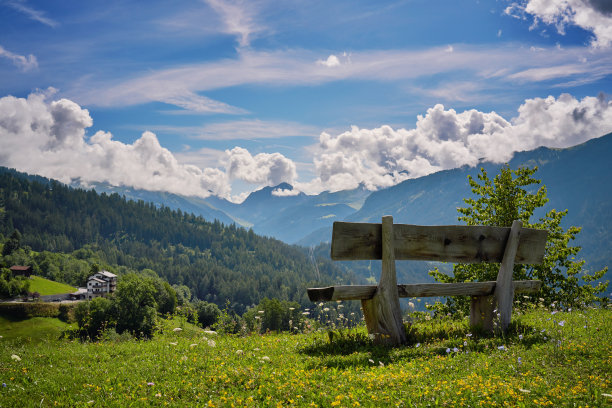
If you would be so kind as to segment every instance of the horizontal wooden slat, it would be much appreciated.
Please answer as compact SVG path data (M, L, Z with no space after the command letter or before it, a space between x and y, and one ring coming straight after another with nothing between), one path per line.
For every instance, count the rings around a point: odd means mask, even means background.
M483 226L422 226L402 224L393 224L395 260L423 260L465 263L492 262L501 262L510 228ZM331 256L333 260L362 260L381 259L382 252L381 241L381 224L334 222L332 238ZM548 231L528 228L522 228L520 234L519 245L514 264L538 264L542 262Z
M493 294L496 284L495 280L485 282L443 283L417 284L397 284L399 297L429 297L466 295L467 296L483 296ZM309 299L313 302L324 301L347 300L357 300L372 299L377 288L377 285L341 285L321 288L311 288L307 289ZM525 280L521 281L514 281L514 293L528 293L538 291L541 285L541 281L537 280Z

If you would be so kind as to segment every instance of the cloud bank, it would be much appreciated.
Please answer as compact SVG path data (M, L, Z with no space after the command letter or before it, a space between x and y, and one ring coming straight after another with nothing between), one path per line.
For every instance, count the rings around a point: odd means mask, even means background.
M77 180L86 185L95 182L103 182L143 189L206 197L211 194L226 196L229 192L227 179L223 171L211 168L201 169L195 166L180 164L171 152L161 146L153 133L145 132L132 145L113 140L110 133L98 132L89 138L85 137L85 130L93 123L88 111L68 99L47 102L45 94L31 94L27 99L8 96L0 99L0 164L31 173L39 174L68 183Z
M371 190L396 184L408 178L420 177L437 171L459 167L464 165L473 166L480 161L505 162L511 159L514 152L534 149L541 146L560 148L573 146L612 131L612 104L602 93L597 97L588 97L578 100L567 93L557 98L553 97L528 99L518 108L518 116L508 121L495 112L486 113L475 110L470 110L459 113L440 104L428 109L425 115L419 115L414 129L394 129L388 126L371 129L352 128L348 131L335 136L325 133L321 134L314 160L317 175L316 179L299 186L302 190L315 192L323 189L338 190L355 188L361 184Z
M175 154L161 146L155 134L147 131L131 145L113 139L110 133L100 131L88 138L85 130L94 124L88 111L68 99L49 101L50 96L37 93L26 98L0 97L0 165L56 179L68 183L78 180L84 185L96 182L106 182L113 185L202 197L213 195L232 198L232 182L238 180L251 185L253 190L286 182L295 185L295 190L313 194L326 190L335 191L355 188L361 184L371 190L387 187L405 180L465 165L474 166L481 161L504 162L510 160L514 152L533 149L542 146L561 148L572 146L612 131L612 103L604 94L579 100L568 94L553 97L528 99L519 107L517 116L509 120L494 112L482 112L472 109L461 113L437 104L418 117L414 129L395 129L386 125L372 129L361 129L357 127L336 135L323 132L312 149L315 178L300 182L295 162L279 153L261 153L254 155L240 146L220 153L220 167L202 167L180 162L181 154Z
M594 34L591 44L594 47L609 47L612 43L612 3L608 0L529 0L518 3L514 3L506 9L506 14L515 16L525 13L532 15L534 19L533 28L541 21L547 24L554 25L560 34L565 34L565 30L568 25L575 25Z

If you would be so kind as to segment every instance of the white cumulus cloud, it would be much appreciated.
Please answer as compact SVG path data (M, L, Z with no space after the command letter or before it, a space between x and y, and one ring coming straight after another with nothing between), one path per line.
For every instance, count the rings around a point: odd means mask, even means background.
M226 150L226 159L225 164L227 173L230 178L242 180L252 184L273 186L284 182L293 183L297 176L295 163L291 160L279 153L260 153L254 156L246 149L240 147L236 147L231 150Z
M592 46L597 47L609 47L612 43L612 3L608 0L529 0L520 5L525 12L534 16L534 24L541 21L547 24L551 24L555 26L560 34L564 34L566 25L575 25L593 33L594 37L592 41Z
M48 102L43 94L32 94L26 99L9 96L0 98L0 164L27 172L42 175L68 183L78 179L83 183L102 182L155 191L165 191L186 195L207 196L211 194L228 196L230 189L226 175L222 170L211 168L201 169L195 166L180 164L171 152L160 145L156 136L150 132L146 132L132 144L126 144L112 139L111 133L99 132L87 139L84 131L93 124L88 110L67 99Z
M329 67L334 67L339 66L341 65L340 61L337 56L336 56L332 54L325 60L317 60L317 64Z
M298 184L298 188L310 193L325 190L333 191L354 188L361 184L372 190L393 185L406 179L423 176L440 170L456 168L465 165L474 166L480 161L504 162L511 159L514 152L534 149L541 146L560 148L572 146L612 131L612 104L602 93L597 97L585 97L580 101L567 93L557 97L527 99L519 108L517 117L507 120L495 112L484 112L470 110L459 113L440 104L428 109L425 115L419 115L414 129L394 129L388 126L371 129L352 127L349 131L333 136L327 133L321 133L314 160L317 178L307 183Z

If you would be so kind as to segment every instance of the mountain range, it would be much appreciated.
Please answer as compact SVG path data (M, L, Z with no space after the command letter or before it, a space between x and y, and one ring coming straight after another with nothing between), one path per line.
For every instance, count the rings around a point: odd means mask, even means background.
M198 215L210 220L217 219L225 224L232 223L252 229L256 233L303 246L313 246L330 241L333 222L341 220L356 222L380 222L382 215L392 215L396 223L431 225L457 224L457 207L464 206L463 199L471 196L467 175L476 176L482 166L491 177L498 173L503 164L483 162L476 166L442 171L415 179L410 179L391 187L372 192L362 187L348 191L326 192L316 195L276 195L275 190L293 190L291 185L284 183L277 186L263 188L250 194L244 202L237 204L217 197L199 198L136 190L99 184L94 186L97 191L116 192L131 199L148 201ZM549 209L568 210L568 214L564 219L564 228L573 225L583 227L574 244L582 246L580 256L586 260L588 269L599 269L612 263L612 243L610 231L612 226L612 132L577 146L561 149L541 147L531 151L517 152L508 164L513 169L522 166L539 167L535 175L547 188L549 203L535 215L540 218Z

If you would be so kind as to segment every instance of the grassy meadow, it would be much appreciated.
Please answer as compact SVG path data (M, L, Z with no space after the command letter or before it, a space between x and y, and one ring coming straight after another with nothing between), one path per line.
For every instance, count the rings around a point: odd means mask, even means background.
M363 328L330 332L322 330L304 334L275 334L240 336L218 334L194 327L177 318L163 321L160 330L152 340L140 341L114 334L99 342L83 342L49 337L36 339L6 335L6 326L17 322L0 321L0 407L178 406L227 407L309 406L318 407L388 406L413 407L488 407L511 406L591 407L612 406L612 311L599 309L557 312L541 308L525 314L515 314L510 335L502 337L481 336L470 332L466 321L429 319L422 315L409 328L410 345L396 348L373 346Z
M30 283L29 292L38 292L41 296L50 295L63 294L67 293L71 293L76 292L77 288L61 283L50 280L37 276L31 276Z

